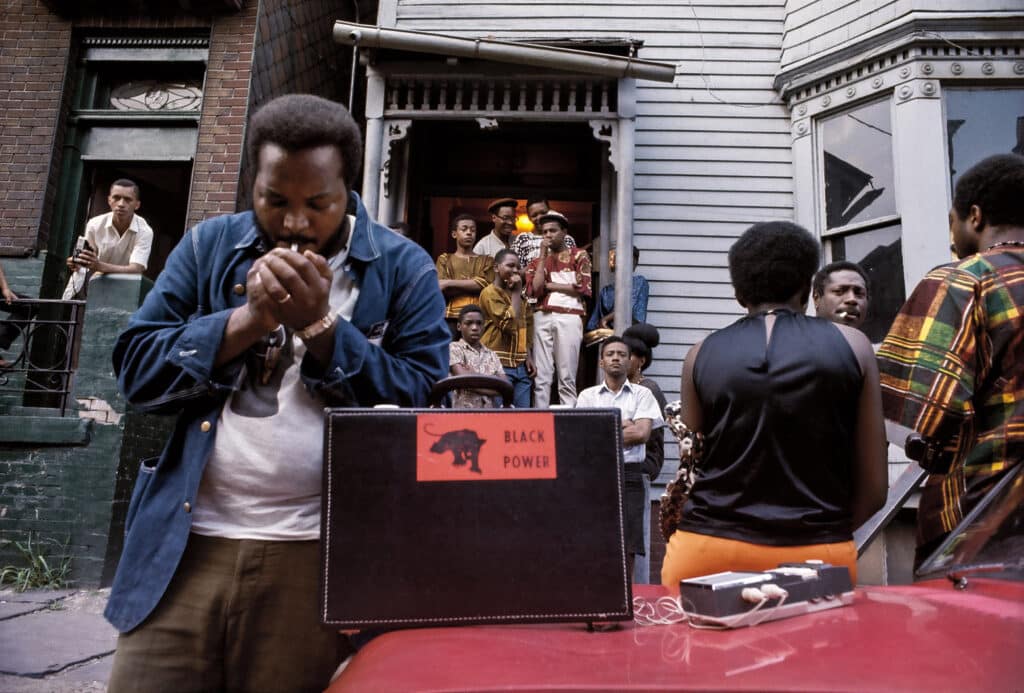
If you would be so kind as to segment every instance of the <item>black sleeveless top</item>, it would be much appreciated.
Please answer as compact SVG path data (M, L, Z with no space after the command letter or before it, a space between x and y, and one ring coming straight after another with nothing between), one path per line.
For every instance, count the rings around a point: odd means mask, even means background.
M694 363L694 382L704 413L705 455L697 469L697 479L679 526L682 530L761 544L781 546L846 541L852 536L850 501L853 487L854 439L862 377L857 357L837 327L828 321L781 309L776 315L770 342L766 342L765 314L748 316L706 338Z

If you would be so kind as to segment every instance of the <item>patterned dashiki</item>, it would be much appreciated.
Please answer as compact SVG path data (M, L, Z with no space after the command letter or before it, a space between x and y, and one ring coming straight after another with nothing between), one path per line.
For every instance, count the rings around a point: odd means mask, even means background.
M998 248L978 253L961 261L936 268L924 278L902 308L878 352L885 417L944 444L944 450L953 455L952 471L945 475L930 475L923 490L918 515L918 545L933 541L952 530L980 499L1024 457L1024 248Z
M525 302L518 318L514 313L511 300L505 290L492 284L482 290L478 301L484 316L484 331L480 342L495 353L503 367L515 368L526 361L533 340L532 323L532 310Z
M525 281L527 295L537 300L536 310L557 313L573 314L583 316L585 313L584 300L591 296L591 276L592 268L590 258L586 251L578 248L564 248L560 251L549 253L542 264L539 256L532 261L527 268ZM538 271L546 273L546 281L574 285L581 296L575 297L559 292L549 292L546 288L536 291L532 288L534 277Z
M528 231L519 234L514 237L509 248L516 253L520 263L520 267L526 268L532 260L539 256L540 244L543 239L543 235ZM566 234L564 241L566 248L572 248L576 247L576 243L570 234ZM527 296L527 302L532 306L536 304L536 298L532 296Z
M541 243L543 239L543 235L532 232L525 232L515 235L509 247L517 254L521 267L526 268L532 260L538 257ZM576 247L576 243L570 234L566 234L564 241L566 247L571 248Z
M454 365L465 365L477 374L492 375L505 379L505 374L501 364L496 354L481 344L476 347L471 346L463 339L450 343L450 367ZM494 396L483 394L473 390L454 390L452 394L453 408L494 408Z
M442 253L435 262L439 280L472 280L476 282L479 288L476 294L460 294L447 300L445 319L457 319L460 309L466 305L475 304L478 299L479 291L493 282L493 258L484 255L462 256L452 253Z

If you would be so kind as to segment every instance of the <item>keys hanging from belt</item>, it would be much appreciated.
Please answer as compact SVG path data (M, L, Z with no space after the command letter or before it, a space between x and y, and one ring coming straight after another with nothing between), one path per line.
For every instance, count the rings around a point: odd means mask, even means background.
M260 375L260 381L263 386L268 384L280 361L282 349L284 348L288 335L283 325L279 325L275 330L268 335L262 371Z

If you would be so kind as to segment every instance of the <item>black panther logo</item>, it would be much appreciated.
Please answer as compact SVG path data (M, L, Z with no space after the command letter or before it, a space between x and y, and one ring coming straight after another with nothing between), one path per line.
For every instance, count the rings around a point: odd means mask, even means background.
M476 432L468 429L457 430L439 434L424 426L424 432L440 438L430 447L430 452L440 454L447 452L452 452L452 466L461 467L469 464L469 470L478 474L483 474L479 464L479 452L486 440L479 438Z

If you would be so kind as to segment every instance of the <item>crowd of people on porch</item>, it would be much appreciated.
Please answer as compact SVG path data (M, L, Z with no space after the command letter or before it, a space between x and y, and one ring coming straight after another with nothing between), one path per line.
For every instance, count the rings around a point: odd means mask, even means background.
M464 353L497 351L507 379L515 386L514 406L546 408L552 403L565 407L575 406L578 382L592 382L593 374L580 372L580 354L585 347L596 347L614 333L614 248L607 253L612 277L595 298L592 286L593 266L588 248L580 248L569 231L572 222L542 197L528 197L524 206L527 223L517 233L518 199L507 197L492 201L486 208L491 217L491 231L481 238L473 215L461 211L449 222L455 250L441 253L436 261L439 285L446 301L446 315L454 340L452 374L465 372ZM645 277L634 273L630 324L645 322L650 286ZM462 331L460 314L468 306L476 307L483 318L483 332L470 338ZM641 251L633 249L633 269L635 273ZM472 400L490 407L495 402L488 398Z

